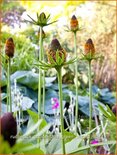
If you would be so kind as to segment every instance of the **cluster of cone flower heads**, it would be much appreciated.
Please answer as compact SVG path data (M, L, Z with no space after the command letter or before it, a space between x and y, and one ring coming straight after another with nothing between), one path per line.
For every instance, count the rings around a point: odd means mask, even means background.
M12 113L7 113L0 118L1 126L1 133L4 139L8 141L10 146L12 146L15 144L16 140L16 138L12 138L11 136L16 136L17 132L17 124L15 118L14 118ZM66 63L67 65L66 60L67 54L66 50L62 47L58 40L59 39L54 38L51 42L48 49L47 54L48 62L53 65L53 64L57 64L56 63L60 65ZM84 56L85 58L85 55L87 60L87 55L90 55L92 60L93 55L95 55L95 48L93 42L91 38L89 38L86 42L84 46ZM8 38L6 41L5 48L5 54L9 57L7 58L12 58L14 55L14 51L15 47L14 42L12 38ZM42 27L49 25L55 22L57 21L52 22L52 23L48 23L49 17L49 15L47 18L43 12L40 16L37 13L37 21L31 21L29 22L34 22L34 24L39 25ZM70 28L69 30L75 33L79 30L79 24L77 19L75 15L73 15L70 21ZM53 106L53 109L57 109L59 106L58 99ZM45 33L42 28L42 37L45 38ZM40 36L40 30L38 35ZM30 19L33 19L30 17L29 15ZM47 65L44 67L48 67ZM113 110L114 111L115 111L114 107ZM96 143L98 143L97 140ZM61 63L58 63L59 62Z

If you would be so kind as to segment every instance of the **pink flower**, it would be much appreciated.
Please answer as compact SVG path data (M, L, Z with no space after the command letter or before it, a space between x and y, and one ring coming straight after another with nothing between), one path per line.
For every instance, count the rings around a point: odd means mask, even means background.
M92 139L91 144L98 144L100 142L97 140L93 140Z
M96 148L96 152L99 154L107 154L109 152L105 150L103 146L97 146ZM98 144L100 142L97 140L93 140L92 139L91 144Z
M59 108L59 103L58 102L56 103L52 106L52 109L56 109Z
M51 98L52 105L52 109L56 109L59 108L59 102L58 98Z
M54 103L59 102L58 99L59 98L52 98L53 102L56 102Z

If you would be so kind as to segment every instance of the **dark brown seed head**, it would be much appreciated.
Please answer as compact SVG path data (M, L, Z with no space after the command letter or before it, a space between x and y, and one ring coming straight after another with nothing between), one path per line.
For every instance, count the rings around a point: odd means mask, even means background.
M12 38L8 38L6 41L5 46L5 54L9 57L13 57L14 55L14 48L15 46Z
M72 31L76 31L77 30L79 26L78 21L75 15L73 15L70 21L70 28Z
M51 64L52 63L50 58L51 56L56 63L56 53L58 50L59 54L59 55L62 59L62 55L64 55L64 61L66 61L66 52L61 46L58 40L57 39L53 39L50 45L49 44L49 49L47 54L48 56L48 60Z
M57 39L53 39L51 42L50 47L49 46L50 50L54 51L61 50L62 50L62 48L58 40Z
M16 137L17 131L17 124L15 119L12 114L12 112L11 114L10 112L5 114L0 118L1 128L1 135L3 136L4 140L8 141L8 142L11 147L15 144L16 140L15 135Z
M93 54L95 53L95 49L92 39L88 39L86 43L84 49L85 47L84 51L85 49L85 53L86 55L90 53L90 51L92 55Z
M73 15L71 19L74 20L76 20L77 19L75 15Z

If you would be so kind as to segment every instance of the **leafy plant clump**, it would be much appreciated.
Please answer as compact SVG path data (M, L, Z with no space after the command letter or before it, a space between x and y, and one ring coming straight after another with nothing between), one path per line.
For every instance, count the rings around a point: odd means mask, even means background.
M101 89L97 86L93 84L94 78L92 70L92 62L95 61L103 60L103 56L96 52L95 45L90 37L84 44L84 50L79 53L76 51L79 50L79 46L77 47L77 37L78 31L82 30L80 33L85 30L79 27L80 23L74 14L67 27L67 31L74 35L74 43L73 47L74 51L74 55L69 56L68 50L58 41L57 37L53 36L51 41L47 48L44 47L46 33L44 27L60 21L54 21L50 22L50 16L43 13L37 13L34 19L28 14L29 21L25 20L32 25L37 26L38 30L37 49L33 47L31 40L25 37L25 34L18 36L5 33L3 34L2 43L2 51L0 55L3 58L1 63L2 65L2 79L0 79L2 102L1 130L0 142L2 143L0 150L1 154L44 154L112 154L116 153L116 142L115 138L116 130L115 131L116 123L116 111L115 98L108 88ZM71 70L73 74L72 82L63 82L66 75L71 77ZM55 72L54 76L47 76L49 71L53 71ZM86 75L84 80L82 76L85 64Z

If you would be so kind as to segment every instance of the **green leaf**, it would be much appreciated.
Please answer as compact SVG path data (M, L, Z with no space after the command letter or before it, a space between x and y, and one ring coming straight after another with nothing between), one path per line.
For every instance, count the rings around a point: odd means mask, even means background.
M37 129L40 125L42 121L42 119L40 120L35 124L33 124L35 125L30 128L29 127L25 134L21 137L22 139L29 136L31 134L36 130L37 130Z
M3 140L2 136L0 136L0 146L1 144L0 149L0 154L10 154L11 153L11 149L8 143L8 142Z
M112 112L108 106L106 106L106 107L99 104L99 108L100 110L110 121L115 122L116 122L116 117L115 116Z
M94 129L89 132L88 132L85 134L81 136L78 136L73 139L69 142L65 144L66 152L66 153L70 153L75 150L79 148L78 147L81 143L82 141L84 144L84 138L85 138L97 129L95 127ZM62 154L62 149L60 149L56 151L55 154Z
M65 143L67 143L71 141L72 139L77 138L75 137L77 136L72 133L64 130Z
M61 148L61 141L59 137L61 135L55 135L49 143L47 147L47 154L54 154L55 152Z
M32 138L27 141L31 142L34 141L38 139L42 139L45 132L46 133L48 131L51 125L49 124L47 125L40 130L39 130L37 134L35 134Z
M31 71L16 71L15 73L11 75L11 80L13 83L14 79L17 79L17 82L26 86L34 90L37 90L38 88L38 74ZM50 80L50 83L55 81L55 78L54 77L50 78L52 77L46 77L45 80L48 84Z
M108 144L109 145L113 144L111 145L116 145L116 141L109 141L107 142L103 142L96 144L91 144L89 147L89 145L81 147L80 147L76 150L70 153L71 154L77 154L81 151L89 149L91 147L96 147L106 145Z
M82 137L77 137L73 139L69 142L65 144L66 151L66 155L67 154L77 149L79 145L82 141L83 140ZM62 149L60 149L53 154L62 154Z
M16 152L19 154L23 154L21 153L28 154L44 154L42 150L39 148L39 144L35 144L20 142L22 143L16 143L14 147L13 145L12 152L15 153L13 152L17 153Z
M111 119L115 122L116 122L116 117L113 113L111 109L110 109L108 105L106 105L107 109L107 110L110 114L111 115Z
M32 119L34 122L35 123L37 123L38 119L38 114L30 110L27 110L27 111L29 115Z

